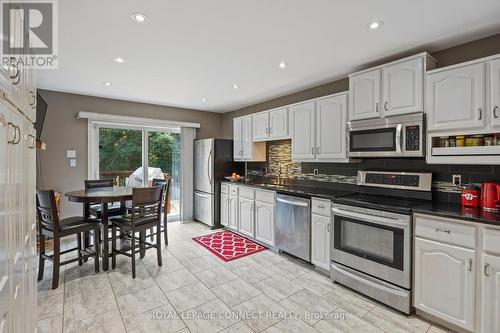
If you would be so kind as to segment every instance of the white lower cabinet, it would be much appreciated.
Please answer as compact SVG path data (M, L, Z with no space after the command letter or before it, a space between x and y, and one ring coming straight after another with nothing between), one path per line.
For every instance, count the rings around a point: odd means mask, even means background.
M273 204L256 201L255 204L255 238L258 240L271 246L274 246L274 236L275 214L275 205Z
M311 217L312 229L311 233L312 237L312 252L311 261L314 265L329 271L330 263L330 236L331 220L330 218L314 214L313 213Z
M231 195L230 193L229 197L228 206L228 228L235 230L238 230L238 196L236 195Z
M254 238L254 200L250 199L244 198L240 196L238 199L238 225L239 223L238 231L245 235Z
M229 194L225 193L221 193L221 198L220 217L220 224L226 227L229 227Z
M433 241L417 238L415 240L415 293L414 297L415 307L455 325L470 330L474 330L475 310L475 250L468 249Z
M482 311L481 324L481 332L486 333L500 333L500 256L484 254L482 256L482 266L483 270L482 274L482 284L481 307Z

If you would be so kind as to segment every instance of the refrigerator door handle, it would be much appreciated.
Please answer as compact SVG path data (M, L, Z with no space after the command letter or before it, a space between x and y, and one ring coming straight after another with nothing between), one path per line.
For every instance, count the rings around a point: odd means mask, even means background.
M207 162L207 172L209 181L212 186L211 167L211 162L212 154L212 150L210 150L210 151Z
M206 198L208 198L212 196L208 194L203 194L199 192L194 192L195 195Z

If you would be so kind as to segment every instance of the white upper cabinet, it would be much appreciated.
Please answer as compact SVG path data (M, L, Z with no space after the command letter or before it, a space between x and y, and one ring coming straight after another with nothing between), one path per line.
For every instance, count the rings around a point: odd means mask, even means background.
M486 254L482 254L482 261L482 306L481 332L486 333L500 333L500 256L495 256Z
M235 161L242 160L243 158L242 136L242 118L237 118L233 119L233 156Z
M233 156L235 161L265 161L266 155L265 148L265 142L259 142L255 143L253 142L252 121L252 116L247 116L233 119Z
M500 126L500 58L491 61L490 65L491 89L491 120L492 126L496 127Z
M486 117L485 112L485 63L476 63L472 64L427 74L427 105L428 131L439 130L480 129L485 127L485 121Z
M315 129L316 125L315 120L315 101L294 105L290 107L290 119L292 134L292 160L314 160L316 156L315 137Z
M318 99L316 107L316 157L318 160L347 159L346 129L347 117L347 93L326 98Z
M415 242L415 269L414 306L419 309L455 325L473 331L475 324L475 251L460 247L423 239L416 237Z
M246 117L242 118L242 150L243 150L242 154L243 160L252 160L252 142L253 144L252 135L252 118L250 117Z
M289 128L288 113L288 108L282 108L280 109L276 109L269 112L270 125L269 129L269 133L270 139L274 140L281 139L289 138L289 133L288 126Z
M423 79L424 75L423 66L424 59L420 57L382 67L383 96L382 103L382 110L385 116L419 112L423 112Z
M350 105L349 112L349 116L350 120L355 120L379 117L380 102L381 72L380 68L370 71L364 72L350 76L349 81L349 101Z
M267 112L263 112L263 113L252 114L253 136L253 141L264 141L269 139L269 113Z
M288 112L287 108L281 108L273 110L259 113L252 115L253 137L253 141L265 141L283 139L289 138L288 123Z

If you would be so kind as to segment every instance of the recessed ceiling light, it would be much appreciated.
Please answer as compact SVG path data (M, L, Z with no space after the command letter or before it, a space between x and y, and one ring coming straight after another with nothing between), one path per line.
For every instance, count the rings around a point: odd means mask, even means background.
M113 84L111 82L105 81L104 80L103 85L107 86L111 86Z
M287 63L283 61L279 63L279 68L281 69L285 69L287 67Z
M370 23L369 23L368 27L372 30L375 30L381 28L383 25L383 21L377 20L378 21L374 21Z
M208 100L206 98L202 98L201 100L202 102L206 102Z
M237 84L233 84L233 88L236 89L240 88L239 87L239 85Z
M123 64L121 63L125 63L125 60L123 58L119 57L115 57L114 59L113 57L113 62Z
M141 13L132 13L131 16L132 20L138 23L145 23L148 19L149 18L145 15Z

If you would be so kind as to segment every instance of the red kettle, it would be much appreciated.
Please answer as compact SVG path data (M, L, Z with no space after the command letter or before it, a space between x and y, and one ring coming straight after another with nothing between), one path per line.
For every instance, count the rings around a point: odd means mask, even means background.
M482 209L490 211L500 211L500 183L486 182L487 183L482 183L481 188L481 195L480 204Z

